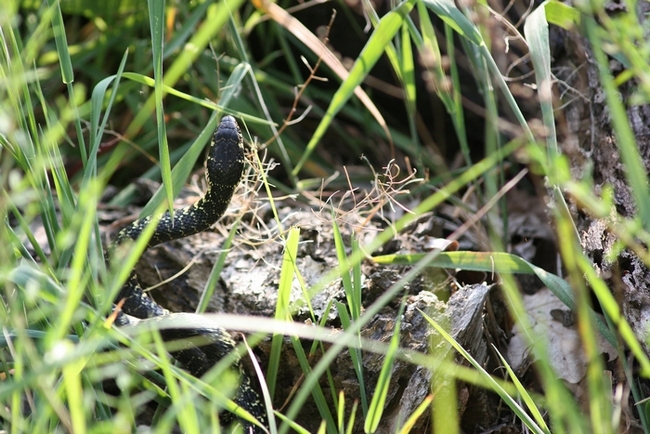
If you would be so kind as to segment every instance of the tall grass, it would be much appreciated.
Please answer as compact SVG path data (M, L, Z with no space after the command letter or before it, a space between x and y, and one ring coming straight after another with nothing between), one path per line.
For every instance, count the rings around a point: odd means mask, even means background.
M606 30L621 29L597 8L582 11L548 1L528 16L524 36L533 63L545 135L537 134L505 80L491 51L489 11L483 2L459 7L450 0L405 0L382 16L367 8L371 32L348 72L328 47L281 6L260 1L223 0L193 4L149 0L146 13L142 3L121 4L113 11L101 10L86 1L71 6L52 1L19 8L13 3L0 10L0 208L5 219L0 230L0 280L2 287L0 353L0 427L8 432L135 432L140 411L149 401L162 404L153 416L152 430L169 433L177 424L183 432L219 432L218 412L224 408L237 412L231 399L237 382L227 369L232 360L223 360L204 379L194 379L174 364L155 330L113 328L111 313L113 300L146 245L142 239L117 266L106 269L98 210L109 181L124 186L109 202L122 207L132 201L136 187L126 173L144 159L157 163L139 176L163 181L163 187L141 211L145 215L168 208L196 165L222 113L232 113L242 121L249 136L267 139L268 150L282 165L271 177L261 173L279 227L283 227L274 208L271 185L284 192L306 195L337 169L323 151L326 133L334 132L342 147L388 160L393 146L425 173L433 173L419 190L418 204L364 246L356 239L346 240L333 222L338 266L309 288L295 265L301 231L294 227L281 232L284 253L275 320L252 322L235 318L243 330L261 332L249 338L252 345L272 333L269 367L259 375L266 380L265 401L271 413L285 333L289 338L305 377L286 408L276 414L270 432L307 431L296 422L308 399L315 401L321 432L375 432L381 427L394 361L403 360L435 371L432 393L398 430L403 433L431 412L437 431L459 432L455 389L439 387L459 380L494 392L525 427L532 432L618 432L624 430L620 402L615 401L594 341L599 333L617 348L636 402L644 399L631 372L636 365L645 379L650 373L650 361L602 277L596 275L583 251L563 194L568 192L596 216L610 217L614 204L606 194L596 198L588 180L576 183L558 145L552 101L548 21L572 29L582 24L593 45L627 176L639 209L636 217L611 224L620 241L648 262L647 250L637 240L648 240L648 187L623 104L615 95L621 79L609 73L602 41L617 45L644 92L649 69L639 47ZM511 316L530 329L519 289L511 276L517 273L534 274L577 314L583 349L589 360L585 385L590 398L580 407L554 371L545 339L531 341L543 393L529 391L503 358L504 377L487 371L449 335L448 326L426 317L446 343L446 354L421 354L401 348L398 331L386 345L364 339L360 331L414 279L430 266L499 272ZM370 305L362 306L361 264L407 226L469 187L482 189L484 203L498 203L484 213L508 224L502 197L504 166L517 154L536 164L551 186L566 280L503 251L502 228L489 227L493 251L484 253L434 251L426 254L374 256L374 264L411 265L403 277ZM419 61L420 57L451 123L463 156L462 167L451 173L437 155L420 143L416 126ZM312 296L339 278L346 293L345 303L332 303L343 329L333 338L323 319L312 314L313 328L293 324L289 297L294 280L299 282L307 307ZM407 135L386 120L362 86L381 57L385 55L403 94ZM472 159L461 90L458 56L469 66L481 93L486 121L484 159ZM333 391L331 365L341 352L349 355L360 386L358 398ZM367 391L363 360L365 350L386 355L376 391ZM298 128L277 127L294 115L319 122L305 144ZM347 133L336 116L361 125L370 138L362 141ZM272 67L275 56L287 59L290 73ZM606 318L594 313L587 282ZM222 255L209 279L215 283L225 260ZM452 348L473 367L466 368L454 362ZM314 86L319 76L328 76L333 86ZM311 68L306 74L296 61L297 52ZM644 411L638 412L645 431L649 431ZM333 186L346 189L348 181L334 180ZM504 105L513 123L501 119ZM302 346L307 339L314 340L308 352Z

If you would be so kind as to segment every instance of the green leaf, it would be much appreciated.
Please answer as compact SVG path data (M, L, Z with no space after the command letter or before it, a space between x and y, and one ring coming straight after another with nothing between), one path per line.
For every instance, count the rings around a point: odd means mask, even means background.
M580 12L577 9L559 1L553 0L549 0L536 8L538 10L543 8L548 22L568 30L573 30L580 24L581 16Z
M473 43L478 46L484 45L483 39L480 34L477 28L457 7L452 0L423 0L423 3L448 25L461 35L467 38Z

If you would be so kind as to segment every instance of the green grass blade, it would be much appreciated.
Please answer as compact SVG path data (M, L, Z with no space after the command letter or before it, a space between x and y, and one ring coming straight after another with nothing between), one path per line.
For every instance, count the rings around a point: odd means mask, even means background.
M179 98L209 109L232 115L244 121L259 124L269 125L271 123L265 119L245 113L235 111L227 107L232 97L236 95L243 79L250 70L250 65L243 63L238 63L233 69L220 95L219 104L214 102L196 97L167 85L163 85L164 93L175 96ZM141 74L130 72L125 72L122 76L127 79L151 87L155 87L155 81L151 78Z
M544 125L547 129L546 140L547 149L550 159L555 158L559 153L553 108L552 76L551 71L551 57L549 43L549 34L545 11L545 2L529 15L524 25L524 33L529 46L530 55L533 63L537 86L537 93L539 98L542 114L542 118Z
M295 431L299 434L310 434L309 430L307 430L291 419L282 414L276 411L275 415L289 426ZM325 432L324 429L323 432Z
M181 51L179 55L168 69L164 77L163 88L166 92L167 87L173 87L207 46L209 42L222 28L230 16L231 11L239 8L244 0L221 0L220 2L211 4L208 10L208 15L209 19L204 20L186 45L193 48ZM151 114L155 107L154 100L155 95L148 98L136 115L124 134L127 137L133 137L149 119ZM115 152L116 158L121 159L120 153Z
M165 122L163 99L163 90L162 85L164 81L162 64L164 45L164 15L165 4L164 0L148 0L149 17L150 29L152 37L153 72L155 84L154 89L154 97L156 113L156 119L159 144L160 166L167 205L173 219L174 210L173 205L174 195L172 183L172 178L171 167Z
M582 252L582 246L571 238L571 220L569 215L558 217L557 222L558 239L564 240L559 247L568 278L572 284L577 304L577 328L580 335L583 354L587 361L586 385L589 391L589 403L591 426L594 434L605 434L615 431L616 427L612 425L611 383L606 386L605 381L610 381L602 374L606 370L604 360L600 356L602 352L598 345L597 336L589 317L591 310L591 295L578 264L578 252Z
M344 330L350 327L351 322L357 320L361 314L361 299L362 293L360 273L360 264L357 264L353 267L349 265L342 235L336 219L333 214L332 219L332 226L336 252L340 270L340 275L345 292L347 303L347 307L340 303L336 303L336 307ZM361 351L357 348L350 347L349 350L353 365L359 382L361 402L362 409L364 416L368 416L368 401L365 386L363 364ZM352 234L352 239L353 251L358 251L358 243ZM351 267L352 269L353 276L349 275Z
M540 434L550 434L550 432L544 430L535 423L521 406L493 379L475 359L445 331L443 327L425 313L420 311L424 318L442 335L444 339L472 365L490 385L490 389L499 395L510 408L514 411L517 416L533 433Z
M362 338L359 334L357 345L349 346L349 351L351 359L359 384L360 395L362 407L363 415L368 416L368 401L365 384L362 354L358 344ZM352 321L349 316L348 311L345 305L337 302L336 306L343 330L347 330L351 328Z
M344 434L352 434L352 431L354 427L356 412L358 406L358 402L355 400L352 407L350 414L350 417L348 421L347 429Z
M512 274L520 273L525 274L534 274L566 305L573 310L577 309L576 304L571 286L563 279L514 255L501 252L476 252L461 251L457 252L443 252L430 262L430 266L444 268L459 268L467 270L505 273ZM413 264L422 260L427 255L423 254L412 254L410 255L388 255L372 258L376 263L385 264ZM591 311L590 315L602 335L615 347L617 339L601 318Z
M480 71L485 70L484 65L491 74L491 78L495 81L522 128L526 138L530 143L534 144L535 140L526 120L511 92L478 29L457 7L452 0L423 0L426 6L430 9L449 26L465 38L462 42L471 42L471 46L465 45L467 54L475 68ZM483 95L487 98L486 105L494 97L491 84L486 81L487 77L478 76L479 86L483 86ZM488 112L496 116L493 109L488 108Z
M581 13L575 8L559 1L547 1L538 7L543 6L547 21L552 24L559 26L567 30L573 30L581 23Z
M310 393L322 418L326 422L329 432L335 432L336 424L322 389L319 383L315 383L310 391ZM290 337L295 352L305 378L313 376L308 357L305 353L299 338L295 336ZM305 399L297 395L294 399L293 403L302 405Z
M510 366L505 358L501 354L496 347L497 346L492 345L493 349L501 361L502 365L506 370L510 379L516 387L520 397L522 398L528 410L532 415L535 421L544 432L551 432L546 423L542 414L530 394L526 389Z
M206 125L189 149L185 152L178 162L171 171L172 181L172 191L175 197L181 191L197 161L199 161L206 146L209 146L210 141L218 124L218 118L217 113L213 113ZM154 194L147 204L143 208L140 214L142 216L150 215L163 203L166 190L161 186Z
M97 201L100 196L96 183L94 188L88 188L80 193L79 206L74 219L63 234L67 239L63 243L74 247L74 255L68 273L66 297L62 298L61 313L57 323L56 333L51 337L55 340L60 340L68 333L73 323L75 314L84 295L85 284L83 280L88 271L87 251L90 245L96 222Z
M173 178L172 191L175 196L180 192L207 143L209 143L218 125L217 119L217 113L213 113L206 126L191 147L181 158L172 171L172 180ZM238 72L230 77L227 84L229 92L225 91L222 96L221 101L227 105L234 95L232 89L238 85L243 77L246 67L242 64L237 70ZM163 200L163 190L159 189L141 211L142 216L151 214L155 208L159 206Z
M445 35L450 66L450 74L452 82L452 93L451 97L453 102L453 109L451 113L454 126L459 142L462 151L467 165L472 165L469 145L467 135L462 99L460 77L458 65L456 59L453 31L452 27L445 23Z
M474 44L478 46L484 45L484 42L477 28L456 6L452 0L423 0L423 3L437 15L449 26L455 30L456 32L470 40Z
M198 4L194 9L191 10L191 15L182 21L182 27L173 33L172 37L165 45L163 53L163 58L166 59L170 57L178 51L187 41L192 35L195 30L202 19L205 19L205 15L208 8L213 2L206 2Z
M406 0L393 10L384 16L356 60L350 72L349 76L341 85L334 95L324 116L306 147L302 156L294 168L292 175L296 176L304 165L336 115L354 93L355 88L363 81L383 53L385 49L402 25L405 18L410 12L415 4L415 0Z
M546 15L546 7L555 2L547 1L530 14L525 23L524 30L529 47L530 55L534 66L537 88L537 93L540 103L543 123L547 131L546 138L546 147L550 161L555 161L560 152L557 141L553 100L552 82L554 79L551 72L551 57L549 43L549 33ZM568 207L561 189L555 184L553 188L554 197L560 208L568 214ZM547 173L552 180L556 178L555 165L549 165ZM574 233L578 233L574 226Z
M67 38L65 32L65 27L59 3L54 0L48 0L49 6L55 10L52 19L52 29L56 45L57 51L59 55L59 64L62 76L63 82L67 84L74 81L74 73L68 50Z
M366 433L374 433L378 428L386 404L386 400L392 376L392 372L396 354L399 350L399 346L401 329L401 321L406 302L402 301L397 317L390 343L377 383L369 408L367 416L364 423L364 429Z
M401 80L404 86L405 101L409 120L414 121L415 117L417 98L415 75L415 63L412 48L412 40L409 33L408 19L401 27L401 56L400 60Z
M344 424L345 396L343 392L344 391L340 391L338 396L337 415L338 429L338 433L341 434L344 432Z
M93 89L91 97L90 130L90 152L88 166L84 172L84 177L82 185L86 185L92 177L96 176L97 170L97 157L101 143L109 118L110 113L117 96L120 82L126 63L128 56L128 51L125 51L116 75L108 77L99 82ZM105 109L105 114L100 125L100 118L104 105L105 96L111 83L113 83L112 91L108 102Z
M223 270L227 256L229 252L235 237L238 233L238 229L241 222L241 218L239 218L230 226L228 236L224 242L219 255L211 271L203 291L195 312L198 313L204 313L208 306L209 301L211 300L217 286L222 269Z
M60 3L53 0L48 0L48 3L54 10L52 17L52 28L55 40L62 80L66 84L71 102L75 102L75 88L71 85L74 81L74 72L66 35L64 22L61 10ZM75 111L74 122L77 135L78 145L81 155L82 162L85 166L88 157L81 122L81 117Z
M278 296L276 304L275 319L282 321L291 321L290 309L289 311L293 280L296 273L296 262L300 232L300 228L291 228L286 241L278 289ZM271 355L268 366L266 379L271 396L274 396L277 378L280 367L280 363L281 349L283 341L283 335L275 334L272 338Z
M189 405L177 406L182 400L181 384L177 381L177 377L172 370L172 364L169 358L166 346L159 333L154 331L152 335L155 345L157 355L160 361L158 366L162 371L165 380L166 388L175 407L178 411L176 418L179 424L180 429L184 432L191 433L199 433L197 422L197 416L195 410L195 406ZM175 413L170 411L165 416ZM174 426L168 426L169 430Z
M458 67L455 61L455 51L452 28L445 23L445 35L447 39L447 55L449 59L449 63L451 78L451 90L448 86L450 80L443 69L442 58L435 30L424 2L419 2L417 6L422 34L422 40L418 47L422 59L426 59L424 66L431 72L436 94L441 100L452 120L454 127L466 164L471 164L470 152L465 129L463 110L460 91L460 83L458 73Z
M339 263L340 275L345 292L351 316L353 320L358 319L361 311L361 291L359 279L355 277L355 284L359 282L359 286L353 285L353 281L349 271L352 268L348 262L343 239L336 218L332 215L332 226L337 258Z
M616 326L621 337L636 359L639 363L641 376L650 377L650 362L648 358L630 325L623 316L620 306L611 291L601 277L598 275L591 262L582 254L578 259L578 264L588 282L598 299L600 304L606 313L608 317Z
M71 419L71 423L75 433L83 434L87 432L86 417L85 407L83 403L84 392L81 379L81 373L83 368L86 363L85 359L79 359L63 366L62 373L63 386L70 411ZM69 351L73 345L67 341L63 341L58 344L57 351Z
M434 395L428 395L407 420L397 433L400 434L406 434L410 433L410 432L417 421L424 413L429 407L434 399Z

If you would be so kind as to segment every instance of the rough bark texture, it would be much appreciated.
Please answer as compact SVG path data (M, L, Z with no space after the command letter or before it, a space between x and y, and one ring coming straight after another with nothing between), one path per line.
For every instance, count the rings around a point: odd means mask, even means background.
M564 152L571 157L573 176L577 179L592 175L596 194L607 185L613 186L616 211L624 217L631 217L635 212L635 202L625 176L625 166L621 160L612 128L611 118L598 74L598 70L589 44L582 38L558 29L551 29L556 35L555 41L560 41L555 50L554 72L561 81L558 86L564 105L565 127ZM614 261L607 260L617 239L608 228L608 220L594 218L574 206L575 220L585 251L602 277L606 279L620 301L624 316L631 325L640 341L645 343L650 322L650 281L648 277L648 267L632 252L626 249L620 253ZM629 104L630 97L636 89L637 83L631 80L620 88L621 96L627 107L627 113L646 171L650 170L650 105L636 106ZM623 70L623 65L610 58L610 68L615 75ZM646 9L649 3L641 2Z

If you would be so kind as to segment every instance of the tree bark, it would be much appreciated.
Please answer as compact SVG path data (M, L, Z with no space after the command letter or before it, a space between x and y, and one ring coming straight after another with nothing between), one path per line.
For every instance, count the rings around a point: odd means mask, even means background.
M564 109L560 112L564 117L559 124L564 153L570 157L572 174L577 180L587 176L592 177L595 193L599 194L607 184L613 188L614 194L615 212L625 218L632 218L636 212L636 205L625 175L626 168L621 160L604 89L601 85L596 62L590 44L583 38L557 28L551 28L551 40L558 41L553 52L555 58L553 71L559 80L558 89ZM601 277L605 279L619 301L624 317L631 325L638 339L644 344L646 353L650 354L649 348L646 344L650 322L650 281L648 277L648 266L628 248L611 259L617 238L608 228L611 219L595 218L572 204L576 226L579 232L583 248ZM650 167L650 105L631 105L630 99L639 84L633 79L618 88L627 109L627 114L646 172ZM611 58L609 65L614 76L623 71L624 65ZM649 4L642 2L647 9Z

